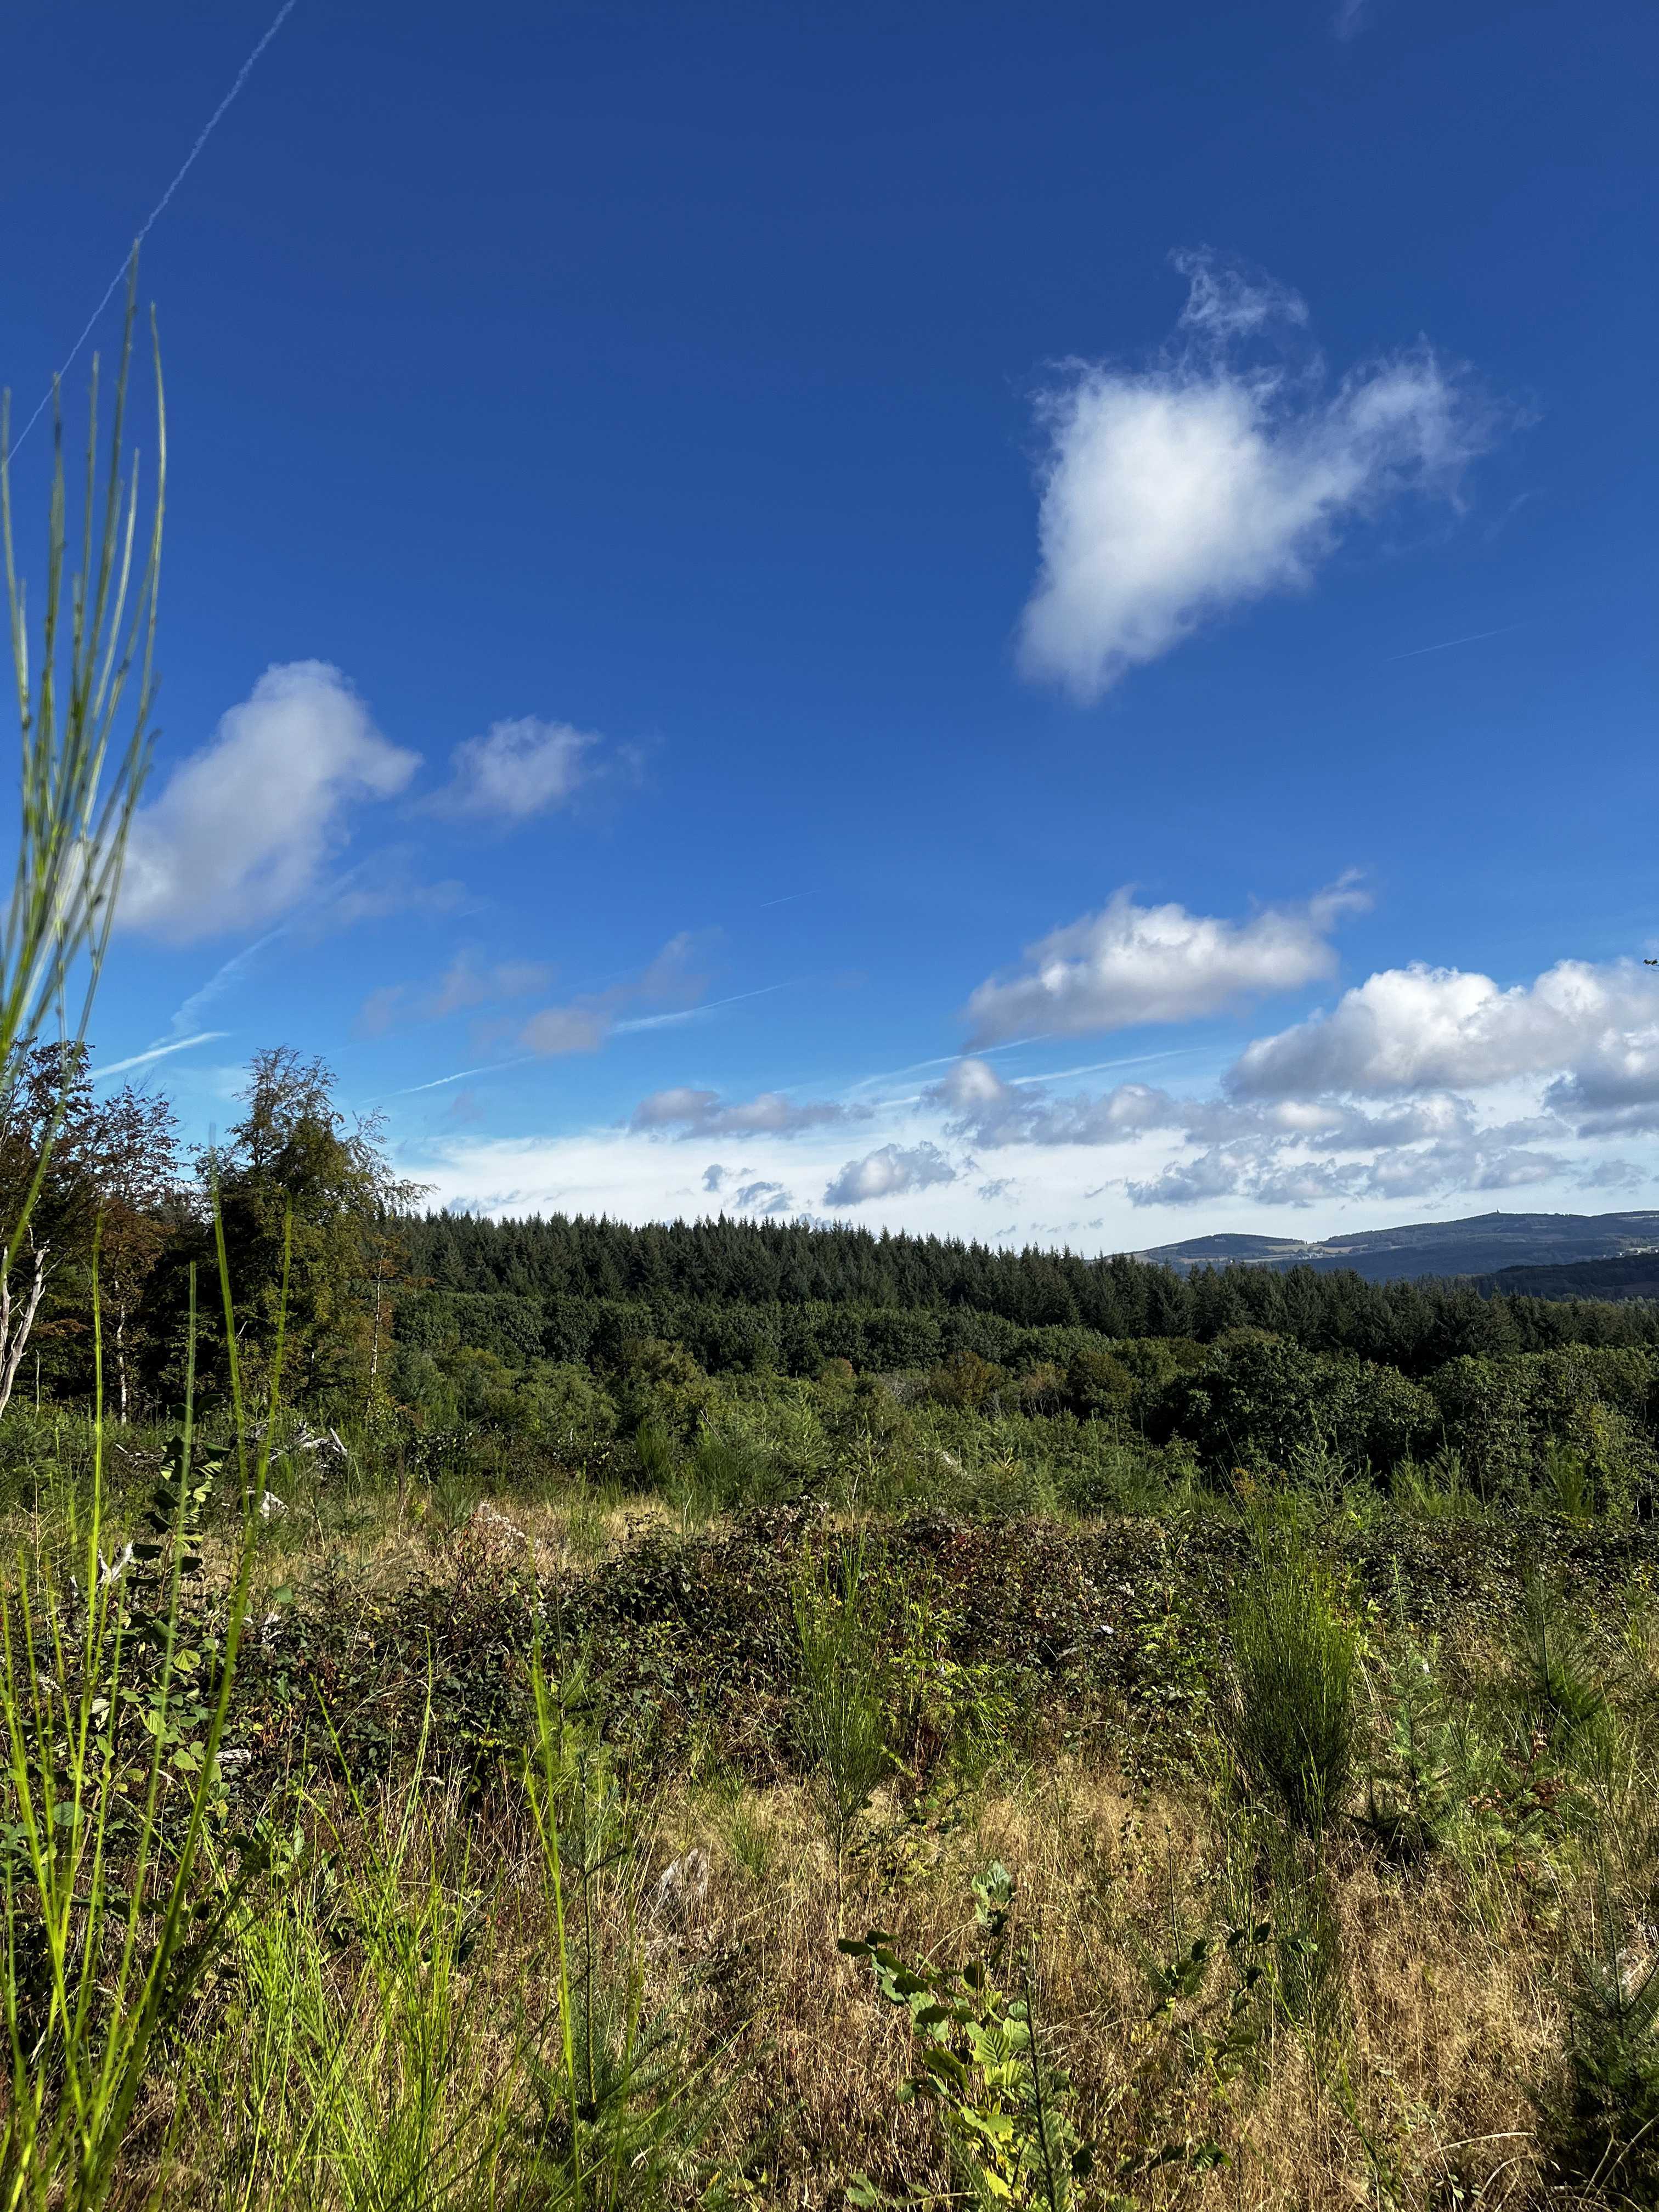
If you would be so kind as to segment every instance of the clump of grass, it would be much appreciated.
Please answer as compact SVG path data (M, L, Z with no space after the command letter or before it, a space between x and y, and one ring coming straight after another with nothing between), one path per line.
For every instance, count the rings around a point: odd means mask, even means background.
M799 1670L795 1711L796 1741L822 1804L838 1893L849 1833L878 1785L897 1765L890 1739L890 1668L888 1658L886 1609L870 1559L867 1539L861 1534L827 1563L804 1559L790 1592Z
M163 1472L145 1535L118 1571L105 1561L101 1383L82 1572L67 1590L20 1556L12 1589L0 1589L0 1702L6 1764L0 1783L0 1977L11 2074L0 2148L10 2212L51 2205L91 2212L109 2200L131 2126L159 2055L200 1982L234 1936L266 1862L258 1845L245 1840L236 1871L211 1879L214 1826L224 1811L221 1754L247 1614L265 1461L239 1452L237 1495L242 1533L229 1589L216 1620L186 1605L186 1588L202 1569L197 1546L202 1508L223 1462L195 1466L189 1418ZM94 1277L95 1370L101 1376L100 1311ZM232 1356L239 1438L247 1435Z
M1226 1729L1242 1771L1251 1785L1276 1802L1291 1827L1310 1839L1321 1839L1347 1803L1355 1778L1358 1642L1341 1612L1333 1574L1301 1534L1282 1519L1261 1525L1258 1558L1233 1607L1231 1623L1235 1666L1234 1693L1225 1716Z

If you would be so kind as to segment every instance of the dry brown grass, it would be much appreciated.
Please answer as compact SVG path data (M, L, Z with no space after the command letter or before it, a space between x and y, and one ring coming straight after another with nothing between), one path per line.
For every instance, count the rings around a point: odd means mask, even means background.
M1526 1853L1453 1845L1401 1868L1344 1826L1320 1866L1281 1841L1275 1885L1266 1815L1244 1806L1224 1767L1152 1790L1084 1751L992 1771L917 1803L884 1790L863 1818L838 1884L817 1799L798 1780L757 1787L720 1767L657 1785L626 1808L628 1847L593 1890L595 1956L614 1983L638 1972L645 2015L662 2019L723 2097L709 2151L756 2202L828 2212L860 2172L891 2191L940 2197L957 2188L933 2112L898 2096L915 2059L908 2027L836 1941L878 1925L912 1958L957 1964L973 1945L972 1878L999 1859L1015 1881L1009 1955L1026 1961L1042 2034L1067 2075L1076 2123L1099 2145L1103 2180L1144 2207L1231 2212L1258 2207L1516 2207L1550 2200L1536 2099L1562 2065L1564 1946L1586 1873L1569 1839ZM457 2109L484 2111L478 2084L511 2085L525 2019L554 2019L556 1948L544 1872L521 1797L507 1782L482 1806L453 1789L431 1796L405 1881L411 1900L435 1891L472 1914L473 1940L458 1979L466 2023L454 2043ZM635 1500L543 1504L504 1498L447 1528L385 1509L355 1532L343 1561L366 1607L409 1582L522 1571L544 1578L583 1571L601 1552L673 1516ZM172 2212L233 2203L355 2210L365 2200L323 2172L300 2186L275 2171L239 2194L238 2162L204 2117L243 2064L258 2021L234 1966L218 1978L191 2027L176 2151L157 2162L173 2091L162 2087L135 2144L122 2201L148 2202L159 2179ZM1241 1923L1284 1921L1308 1907L1321 1884L1332 1966L1318 2025L1274 1997L1271 1971L1255 2000L1255 2047L1225 2075L1211 2066L1192 2006L1176 2008L1177 2031L1154 2021L1148 1968ZM349 1934L326 1967L342 1989L341 2046L377 2065L373 1980L355 1983ZM407 1778L376 1809L319 1786L306 1817L349 1861ZM498 2146L447 2204L516 2203ZM318 1554L317 1534L294 1518L267 1545L270 1579ZM708 1862L707 1889L677 1905L658 1899L663 1870L696 1851ZM1629 1659L1643 1681L1659 1680L1659 1632L1650 1612L1632 1615ZM1138 2176L1128 2169L1164 2145L1214 2143L1226 2157L1208 2168L1180 2158ZM1616 1808L1629 1830L1640 1790L1625 1784Z
M1030 1948L1042 2015L1073 2079L1079 2121L1105 2147L1157 2148L1170 2130L1219 2142L1231 2163L1205 2176L1171 2167L1146 2200L1205 2206L1344 2206L1364 2201L1519 2204L1536 2193L1539 2172L1531 2087L1548 2072L1562 2033L1534 1932L1522 1923L1490 1936L1468 1911L1460 1874L1450 1861L1399 1876L1355 1850L1330 1871L1340 1954L1341 2032L1327 2044L1266 2007L1256 2061L1226 2085L1177 2068L1166 2096L1151 2094L1145 1956L1160 1959L1224 1919L1226 1837L1200 1799L1149 1796L1070 1761L1043 1773L988 1784L951 1819L903 1834L902 1849L872 1844L854 1861L845 1910L848 1925L879 1924L915 1957L958 1958L970 1941L970 1878L994 1857L1006 1863L1017 1883L1016 1942ZM908 2033L836 1948L835 1882L807 1794L778 1789L684 1797L665 1817L659 1850L706 1849L714 1869L706 1906L660 1969L714 2033L743 2031L766 2055L738 2073L728 2134L733 2145L777 2138L767 2179L781 2200L808 2207L837 2203L848 2176L866 2169L890 2186L944 2190L951 2184L925 2112L895 2102L910 2062Z

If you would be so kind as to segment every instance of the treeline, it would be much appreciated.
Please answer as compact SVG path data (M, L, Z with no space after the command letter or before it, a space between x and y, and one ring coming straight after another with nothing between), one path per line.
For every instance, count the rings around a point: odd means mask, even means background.
M374 1128L341 1114L326 1067L281 1049L256 1055L240 1114L218 1144L185 1155L164 1101L128 1091L100 1096L83 1054L51 1047L21 1066L0 1114L0 1196L36 1188L29 1224L0 1282L0 1390L85 1403L102 1379L112 1411L176 1417L189 1393L208 1412L239 1384L254 1401L276 1382L286 1401L340 1425L390 1424L422 1463L510 1450L544 1468L658 1486L719 1462L748 1484L890 1480L920 1497L1018 1463L1042 1496L1102 1504L1135 1482L1329 1463L1361 1477L1410 1484L1423 1466L1493 1502L1559 1493L1644 1513L1659 1498L1659 1305L1486 1295L1463 1282L1369 1283L1357 1275L1235 1267L1181 1273L1152 1262L834 1228L725 1220L641 1228L581 1217L498 1222L415 1210L421 1193L393 1174ZM227 1330L220 1258L231 1287Z
M806 1376L831 1356L865 1370L930 1364L964 1349L1000 1363L1067 1356L1051 1332L1083 1330L1108 1339L1177 1338L1206 1345L1242 1327L1270 1332L1312 1352L1349 1354L1421 1376L1459 1357L1500 1358L1577 1346L1606 1348L1659 1346L1659 1305L1486 1295L1458 1281L1368 1282L1356 1274L1224 1267L1187 1273L1121 1255L1097 1260L1036 1248L1006 1253L976 1243L859 1230L725 1220L641 1227L574 1216L500 1221L431 1212L398 1225L410 1279L422 1287L402 1327L423 1343L446 1330L508 1357L583 1360L641 1334L680 1340L711 1370L770 1367Z

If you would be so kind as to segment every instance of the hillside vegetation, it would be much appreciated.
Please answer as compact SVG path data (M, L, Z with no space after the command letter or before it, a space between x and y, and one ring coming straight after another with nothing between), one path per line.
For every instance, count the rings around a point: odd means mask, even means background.
M1201 1272L764 1224L659 1228L422 1216L313 1066L264 1058L243 1116L191 1181L128 1182L120 1277L107 1297L89 1243L50 1278L38 1367L0 1419L0 1505L15 1565L3 1599L4 2184L15 2207L498 2208L961 2203L1021 2209L1659 2203L1659 1321L1644 1306L1552 1303L1306 1272ZM54 1219L113 1218L95 1119L58 1164ZM108 1395L116 1314L127 1419Z

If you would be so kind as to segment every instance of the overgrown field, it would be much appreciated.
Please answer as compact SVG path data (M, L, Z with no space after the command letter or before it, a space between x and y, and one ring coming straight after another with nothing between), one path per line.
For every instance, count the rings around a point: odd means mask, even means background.
M1596 1428L1591 1395L1527 1432L1526 1482L1481 1483L1445 1441L1380 1478L1312 1434L1274 1462L1259 1438L1237 1466L1100 1414L1036 1411L977 1376L711 1382L671 1346L607 1376L560 1376L566 1435L386 1417L343 1437L283 1416L237 1455L209 1425L187 1458L164 1431L115 1431L96 1468L86 1419L14 1410L0 1430L11 1575L7 1607L8 2202L308 2207L968 2202L1021 2205L1450 2205L1658 2202L1659 1551L1641 1481L1642 1425Z

